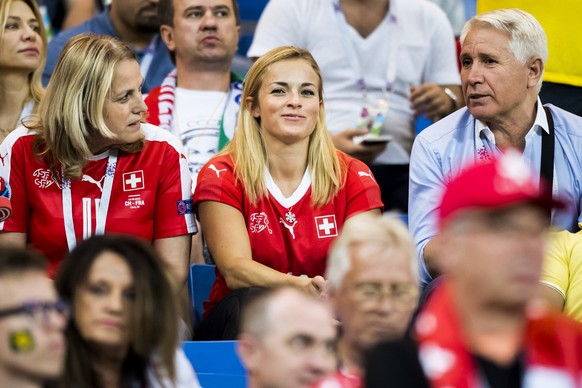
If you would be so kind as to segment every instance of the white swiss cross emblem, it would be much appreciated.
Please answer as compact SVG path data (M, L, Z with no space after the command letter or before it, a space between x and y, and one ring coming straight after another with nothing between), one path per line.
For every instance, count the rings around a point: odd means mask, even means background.
M316 230L318 234L318 238L324 238L333 237L338 235L337 225L336 222L335 215L328 215L324 216L315 217Z
M123 191L132 191L144 189L145 188L143 169L138 171L130 172L123 174Z

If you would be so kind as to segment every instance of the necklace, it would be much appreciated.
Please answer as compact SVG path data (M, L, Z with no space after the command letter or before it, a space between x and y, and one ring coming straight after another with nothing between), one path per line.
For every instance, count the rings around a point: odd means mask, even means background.
M287 207L287 211L285 215L285 218L288 223L293 224L295 221L296 223L296 217L294 213L292 211L292 206L288 208Z
M291 235L293 239L295 239L295 235L294 228L297 223L297 220L295 215L292 211L292 206L289 207L285 198L283 196L282 198L285 202L284 206L287 210L286 214L285 215L285 222L280 216L279 222L288 230Z

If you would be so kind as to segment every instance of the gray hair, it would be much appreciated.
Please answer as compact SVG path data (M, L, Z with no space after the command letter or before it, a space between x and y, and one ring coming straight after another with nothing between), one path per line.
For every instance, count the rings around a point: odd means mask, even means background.
M333 243L328 256L327 268L325 276L331 289L339 289L342 285L345 276L351 268L350 248L356 244L369 243L381 244L386 249L399 250L405 253L409 260L410 268L415 284L418 284L418 264L416 252L410 235L407 228L402 221L398 219L396 215L375 216L371 215L361 215L349 221L344 225L339 237Z
M465 24L461 32L460 39L461 45L463 45L466 37L470 30L477 28L491 28L509 35L509 43L508 48L513 54L518 61L525 64L530 59L536 57L540 58L544 67L548 58L548 48L547 37L540 23L530 14L522 10L515 8L510 9L501 9L476 15ZM541 77L536 89L539 91L542 83Z

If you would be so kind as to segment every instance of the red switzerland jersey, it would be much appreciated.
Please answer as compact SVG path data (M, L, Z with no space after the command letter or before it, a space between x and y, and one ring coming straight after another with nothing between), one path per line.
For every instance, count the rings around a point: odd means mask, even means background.
M294 195L284 199L267 172L266 181L270 196L261 198L254 207L248 199L241 183L236 181L233 172L233 163L230 156L224 155L212 158L200 171L194 197L194 205L207 200L220 202L234 207L240 211L245 218L252 251L252 259L283 273L312 277L324 274L328 250L333 238L337 236L347 218L353 215L376 208L382 208L380 190L368 167L363 163L338 151L339 161L347 167L346 181L336 197L322 208L314 208L311 203L311 180L308 170ZM212 288L209 301L205 305L205 314L217 303L230 292L223 277L217 269L217 278ZM295 220L285 217L289 207L295 216Z
M196 232L191 201L190 173L178 139L168 132L149 124L141 124L146 140L146 146L141 152L131 153L119 152L113 179L110 201L105 226L105 233L120 233L133 235L149 241ZM20 127L8 136L0 148L0 174L9 184L11 192L12 216L0 226L2 231L26 233L28 242L46 255L49 260L49 274L53 276L58 265L68 250L64 224L62 185L61 178L53 177L46 162L37 159L32 150L34 133ZM73 220L77 241L94 234L96 225L96 209L101 197L109 151L92 158L84 168L82 179L71 179L71 189Z

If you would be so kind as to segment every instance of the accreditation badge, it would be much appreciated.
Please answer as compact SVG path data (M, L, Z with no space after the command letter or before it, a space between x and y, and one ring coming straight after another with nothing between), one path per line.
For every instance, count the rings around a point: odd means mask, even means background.
M354 143L359 144L363 142L385 142L390 140L392 136L382 136L381 134L383 125L388 109L388 101L385 99L378 99L375 103L364 105L362 109L359 122L357 128L360 129L364 129L369 130L367 134L361 136L357 136L353 138Z

